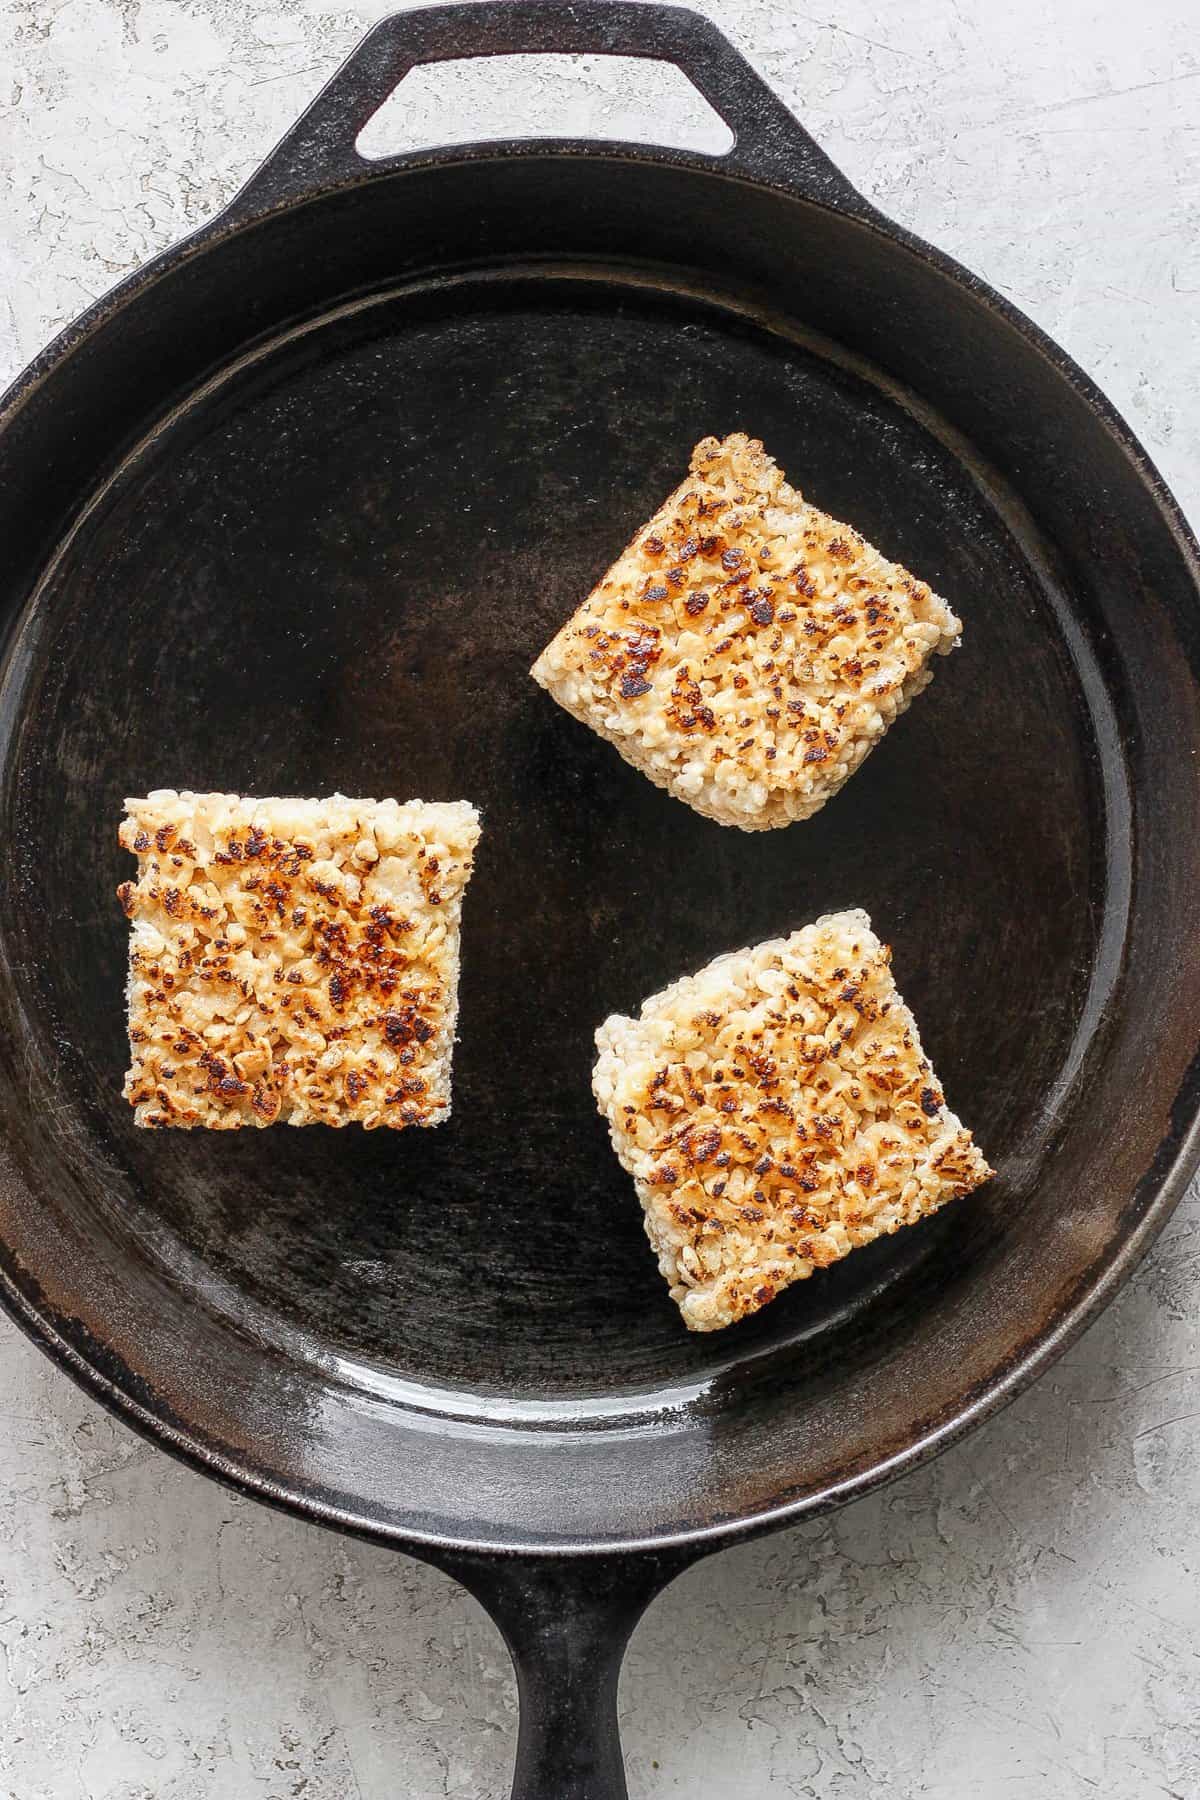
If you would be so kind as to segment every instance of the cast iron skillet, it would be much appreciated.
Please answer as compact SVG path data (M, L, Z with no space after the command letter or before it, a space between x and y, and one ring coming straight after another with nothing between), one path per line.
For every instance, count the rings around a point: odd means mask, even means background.
M709 23L669 7L500 2L397 16L376 28L225 214L92 307L17 383L0 415L2 597L8 644L0 706L0 1269L7 1308L76 1379L147 1435L243 1492L433 1561L466 1583L495 1616L516 1658L522 1703L516 1790L525 1797L623 1794L614 1700L621 1652L641 1609L678 1569L735 1537L809 1516L916 1465L1029 1382L1114 1292L1170 1213L1197 1158L1200 968L1193 914L1200 885L1200 637L1196 550L1172 501L1120 419L1069 360L982 283L877 215ZM124 925L112 890L129 871L114 839L123 795L165 785L474 799L486 828L467 910L454 1120L434 1133L137 1134L122 1100ZM589 1096L594 1024L716 953L861 903L884 932L946 1088L1000 1172L978 1196L798 1287L745 1326L705 1339L681 1330ZM964 647L835 803L811 823L753 838L706 822L658 791L550 703L525 675L535 652L680 472L697 437L740 427L759 435L820 504L848 517L951 597L967 621ZM737 134L727 158L577 141L478 144L365 165L352 146L366 119L414 63L533 49L656 56L681 67Z

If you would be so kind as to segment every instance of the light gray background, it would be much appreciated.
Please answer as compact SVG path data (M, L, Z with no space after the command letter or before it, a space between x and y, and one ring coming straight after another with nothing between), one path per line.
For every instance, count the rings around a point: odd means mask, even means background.
M1035 1391L933 1467L824 1522L724 1554L678 1581L636 1632L621 1687L631 1795L887 1800L1195 1800L1200 1793L1200 1336L1200 1202L1193 1192L1129 1291ZM476 1606L437 1573L242 1504L170 1462L106 1418L5 1324L0 1326L0 1795L5 1800L355 1800L504 1793L514 1747L514 1687L500 1639ZM989 278L1069 348L1130 417L1193 518L1200 517L1200 44L1194 0L739 0L709 7L868 196ZM385 4L303 0L0 0L0 373L14 374L53 331L127 270L217 210ZM595 64L553 88L541 72L497 93L495 75L425 88L387 121L392 143L542 125L632 132L654 86ZM671 88L645 134L691 131L690 105Z

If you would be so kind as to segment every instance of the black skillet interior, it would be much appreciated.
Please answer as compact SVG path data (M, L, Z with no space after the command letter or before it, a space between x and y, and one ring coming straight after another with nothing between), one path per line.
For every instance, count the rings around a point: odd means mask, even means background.
M884 227L844 185L812 195L827 174L794 124L792 182L756 188L710 159L551 148L414 160L302 204L267 186L110 308L30 386L9 426L7 471L20 472L5 604L18 631L0 704L5 1167L0 1173L0 1233L10 1302L106 1397L211 1468L327 1518L416 1543L611 1545L712 1529L849 1492L967 1423L1114 1280L1175 1194L1194 1113L1188 1080L1200 990L1187 906L1197 888L1197 803L1178 760L1197 744L1195 587L1177 522L1077 373L951 266ZM475 800L485 831L467 906L454 1119L435 1133L138 1134L122 1101L124 925L112 890L129 872L114 840L123 795L158 786ZM752 1322L713 1338L686 1335L662 1286L588 1091L595 1024L712 956L847 905L865 905L886 938L940 1076L1000 1173L978 1196L790 1291ZM681 472L698 436L741 429L759 435L806 492L944 591L965 618L964 644L839 798L810 824L752 837L708 823L659 792L553 704L526 676L536 652Z
M1016 540L958 456L894 397L822 350L702 300L597 270L575 280L533 272L378 298L275 346L185 408L104 494L38 597L47 622L27 694L30 721L15 782L28 937L50 937L35 1013L93 1160L119 1167L121 1226L195 1273L211 1272L258 1312L407 1380L499 1397L563 1400L692 1384L805 1338L862 1334L884 1282L908 1308L1013 1207L1015 1158L1032 1175L1046 1132L1035 1111L1075 1049L1105 917L1104 796L1089 709L1035 554ZM454 1117L432 1133L137 1134L120 1097L126 928L112 892L128 871L113 832L125 794L162 786L472 799L485 829L466 909ZM720 951L789 931L823 911L861 903L879 922L948 1090L1002 1172L996 1186L957 1212L802 1286L733 1335L698 1337L681 1330L589 1091L595 1025ZM705 821L654 787L552 704L527 676L539 649L684 469L697 437L738 429L757 432L809 493L948 593L968 622L963 646L842 797L805 828L749 836ZM1021 667L1020 767L1042 771L1028 783L994 749L1013 734L1011 690L989 672ZM57 817L50 847L35 822Z

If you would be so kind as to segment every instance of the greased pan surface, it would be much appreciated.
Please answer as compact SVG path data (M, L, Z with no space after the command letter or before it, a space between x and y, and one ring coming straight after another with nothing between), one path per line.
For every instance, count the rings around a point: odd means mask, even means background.
M1195 551L1176 509L1120 420L1067 359L976 280L874 214L707 23L671 8L502 4L434 9L384 22L226 215L100 302L21 379L0 412L0 596L7 647L0 701L0 1282L8 1308L80 1381L168 1448L262 1498L440 1560L484 1595L518 1652L525 1701L520 1792L613 1794L621 1778L606 1711L626 1630L657 1583L703 1549L846 1498L931 1453L1017 1390L1105 1302L1166 1218L1194 1164L1200 1000L1194 896L1200 891L1200 640ZM139 1134L119 1093L124 1060L121 798L155 785L474 800L485 830L467 904L454 1118L434 1133ZM849 904L871 911L948 1094L999 1172L975 1197L793 1289L745 1326L699 1339L681 1330L589 1094L594 1025L710 957ZM551 703L526 676L536 652L682 472L697 437L734 430L757 434L805 492L942 590L966 621L964 644L841 795L811 823L752 837L708 823L653 787ZM678 60L738 133L730 159L576 142L473 146L365 166L350 149L356 130L414 60L514 48L617 50Z

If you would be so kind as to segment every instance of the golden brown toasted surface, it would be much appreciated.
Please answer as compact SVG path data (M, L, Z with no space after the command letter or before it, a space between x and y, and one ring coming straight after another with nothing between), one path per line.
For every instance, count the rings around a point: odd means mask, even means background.
M944 601L901 566L888 561L855 531L808 504L756 441L737 433L722 441L706 438L693 451L690 473L540 656L531 673L567 710L613 743L628 761L705 815L752 831L810 816L832 796L930 676L929 659L956 646L961 625Z
M633 1176L662 1272L689 1328L704 1331L721 1328L767 1304L781 1289L878 1237L920 1220L992 1174L968 1132L947 1108L940 1085L922 1050L915 1023L893 983L889 950L878 941L865 912L852 911L822 918L794 935L721 957L646 1001L638 1020L613 1016L598 1031L594 1089L622 1166Z
M433 1125L450 1111L450 1067L456 1017L461 903L479 831L477 814L467 803L252 798L162 790L128 801L119 841L139 858L137 876L118 890L131 926L128 998L131 1063L124 1090L140 1126L227 1129L276 1123L384 1126Z

